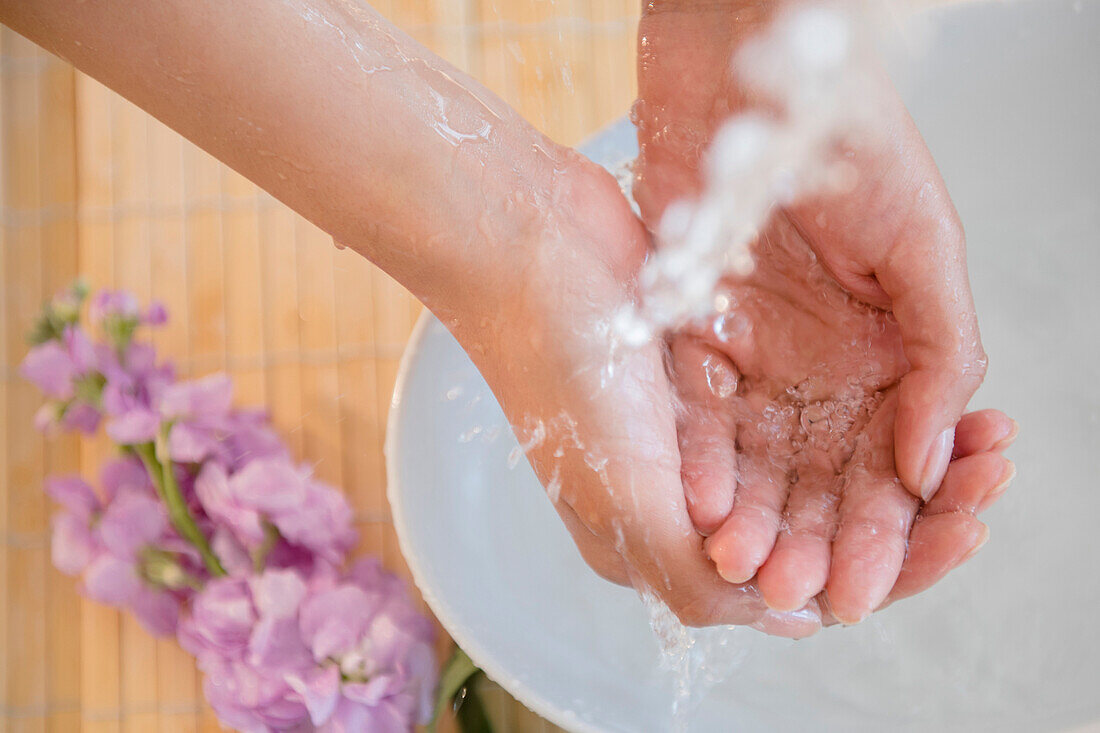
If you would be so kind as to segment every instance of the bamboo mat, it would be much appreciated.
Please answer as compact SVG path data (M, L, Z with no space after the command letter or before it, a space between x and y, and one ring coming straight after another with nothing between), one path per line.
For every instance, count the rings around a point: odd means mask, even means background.
M65 437L45 442L30 427L40 397L18 379L17 367L25 352L23 336L43 300L82 273L94 287L119 287L166 302L173 319L156 340L187 377L223 370L234 377L239 404L265 405L297 456L313 465L319 477L345 489L358 513L361 547L407 577L386 505L383 454L384 427L399 358L420 307L402 288L353 253L335 250L330 239L248 182L125 101L7 29L0 29L0 359L0 648L0 731L181 732L219 729L202 699L194 663L171 642L154 640L131 619L77 596L74 582L51 569L47 524L51 509L41 489L44 474L96 470L109 446ZM555 139L571 144L626 111L632 99L637 0L392 0L375 6L430 48L475 75ZM501 731L557 731L491 685L486 702ZM442 637L440 655L450 647Z

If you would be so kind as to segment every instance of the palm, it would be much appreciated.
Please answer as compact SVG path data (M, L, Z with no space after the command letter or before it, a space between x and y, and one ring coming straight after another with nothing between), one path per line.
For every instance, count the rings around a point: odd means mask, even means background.
M904 559L905 541L918 503L899 483L892 461L893 419L898 381L906 370L900 335L889 314L853 299L829 275L799 231L780 212L755 246L756 268L748 278L727 284L728 310L695 335L677 337L673 344L676 373L687 409L680 423L685 479L697 524L714 531L707 548L724 578L741 583L758 574L760 590L773 608L798 609L827 585L842 598L853 593L862 598L860 615L879 605L895 582ZM723 439L714 437L715 427L725 431ZM713 460L723 452L731 456L727 461Z

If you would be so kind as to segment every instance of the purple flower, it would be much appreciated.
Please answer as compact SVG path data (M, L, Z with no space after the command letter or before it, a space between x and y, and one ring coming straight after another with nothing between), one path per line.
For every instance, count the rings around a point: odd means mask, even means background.
M212 655L200 659L199 666L204 673L203 690L206 698L223 724L245 733L268 733L275 731L309 731L307 708L280 673L256 668L243 662Z
M180 602L173 594L152 588L138 574L135 564L106 553L96 558L84 572L84 589L88 597L105 604L129 609L149 632L160 637L172 634L176 629L179 614Z
M109 418L106 429L109 437L119 445L136 445L154 440L161 426L161 416L155 407L162 393L172 384L174 374L170 366L157 366L155 351L147 344L130 344L120 355L116 350L101 344L98 351L105 384L102 395L102 405Z
M51 558L55 567L64 574L74 576L83 572L101 549L87 521L67 512L59 512L52 518L51 547Z
M262 543L264 536L262 517L259 511L242 500L235 492L223 467L217 463L207 462L201 471L195 482L195 493L205 512L214 522L222 526L248 549L254 549Z
M100 551L101 547L90 526L101 510L101 504L92 487L78 477L66 476L49 479L46 484L46 492L63 507L54 516L52 521L51 554L54 565L62 572L69 575L78 575L86 568Z
M285 671L312 667L312 661L301 640L297 627L297 610L306 588L304 581L292 570L275 570L249 578L222 578L211 581L195 598L189 615L181 622L178 633L181 645L196 656L205 675L203 690L222 722L243 731L306 730L307 709L284 678Z
M159 409L162 415L168 420L222 418L230 411L232 398L232 383L228 376L221 374L215 374L201 379L174 384L167 388L161 396Z
M100 538L107 549L119 558L128 559L136 558L139 551L164 539L169 529L167 514L162 503L153 497L131 492L125 492L115 497L107 506L101 517L97 527Z
M45 486L46 493L57 502L69 513L86 522L101 509L101 501L91 486L78 476L58 476L47 479Z
M228 417L226 428L225 446L228 450L229 464L235 471L253 460L267 458L282 458L289 459L289 454L281 439L269 425L267 413L262 410L237 410Z
M76 431L88 434L94 433L100 423L102 415L98 408L86 402L79 402L75 401L69 403L60 416L60 425L62 429L69 431Z
M253 562L248 551L237 539L233 532L223 524L213 524L210 543L214 553L230 577L242 577L250 574L254 571Z
M118 445L136 445L151 442L156 438L161 424L161 420L158 414L144 407L135 406L109 421L106 427L106 432L109 438Z
M158 301L153 301L149 306L144 316L143 320L147 325L156 327L167 323L168 319L168 312L165 306Z
M153 326L163 325L168 319L168 311L161 302L153 301L145 311L141 310L138 299L132 293L125 291L102 290L92 298L89 309L89 319L93 325L99 325L110 328L110 321L126 322L134 325L143 324Z
M292 678L291 682L307 702L314 724L328 723L335 730L361 730L368 722L373 730L395 731L408 730L416 722L425 722L430 718L435 681L435 662L432 650L433 630L429 621L414 608L398 578L382 570L376 559L359 562L340 584L326 589L319 589L302 603L298 618L303 640L310 648L315 661L337 660L343 683L333 692L330 679L315 673Z
M100 474L100 483L106 500L109 501L119 494L127 492L144 493L153 496L154 488L146 469L138 459L131 457L121 457L106 463L102 468Z
M317 481L310 480L305 483L306 501L295 510L282 512L272 520L282 536L292 543L310 549L321 558L332 563L341 563L346 553L355 543L357 536L352 524L353 519L350 507L344 497L334 489Z
M180 642L197 657L207 677L203 687L223 723L245 730L317 729L327 731L367 730L399 733L429 719L436 678L431 623L412 605L400 580L380 567L376 560L360 563L343 577L324 570L307 579L297 570L269 570L257 576L214 580L195 598L190 615L179 624Z
M231 660L244 660L253 628L257 620L250 589L247 579L227 577L212 580L193 598L190 615L180 625L179 636L181 644L199 659L212 655Z
M311 666L313 661L299 631L298 618L299 605L306 595L307 586L297 572L292 570L272 570L250 580L250 585L258 619L249 642L250 662L265 669L295 671Z
M93 325L101 325L109 319L132 320L136 321L140 320L140 306L136 296L126 291L120 291L102 290L95 294L91 301L89 308L89 319Z
M331 488L312 480L285 457L255 459L230 477L221 466L212 462L206 464L196 481L195 492L205 511L214 521L225 525L246 548L255 549L265 540L264 526L266 522L276 528L283 539L290 543L307 549L322 559L335 564L342 562L345 553L355 540L350 508L342 495Z
M95 527L95 537L99 552L87 565L83 575L85 593L94 600L118 607L129 608L152 633L164 636L175 631L181 601L174 592L156 585L147 575L145 553L150 550L163 551L175 548L179 543L170 533L166 511L159 501L149 496L131 491L118 493L104 508Z
M24 362L22 372L51 399L35 417L36 426L92 432L105 414L107 436L122 447L156 445L155 455L174 479L155 485L135 450L104 465L99 493L78 477L53 478L45 488L61 507L53 519L52 554L55 565L65 573L82 576L82 591L92 599L131 611L154 634L176 634L204 671L204 691L223 723L244 731L406 731L429 717L436 674L432 651L433 627L407 597L403 583L376 561L361 562L345 573L340 570L355 539L351 510L343 496L296 465L261 411L233 410L231 380L223 374L177 383L170 364L158 364L155 349L132 338L138 325L159 325L168 318L163 306L154 303L144 313L132 293L103 291L92 301L89 315L107 337L95 344L77 324L84 291L76 287L50 304L32 333L35 345ZM207 555L208 542L218 562Z
M33 347L28 352L21 365L21 375L36 385L47 397L65 401L72 399L76 391L76 381L97 367L94 348L80 328L69 327L65 331L60 340L50 340Z
M228 459L222 443L222 436L228 433L227 429L232 400L232 382L225 374L216 374L194 381L177 383L166 388L160 396L158 408L161 417L172 424L168 437L168 452L174 460L187 463L200 463L209 456L215 456L224 461Z

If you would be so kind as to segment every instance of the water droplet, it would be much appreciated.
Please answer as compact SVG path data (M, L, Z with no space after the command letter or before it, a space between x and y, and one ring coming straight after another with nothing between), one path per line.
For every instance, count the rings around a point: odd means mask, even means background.
M713 332L718 339L724 342L729 342L741 336L747 332L749 325L747 319L737 312L728 312L720 315L714 320L713 327Z
M737 374L729 364L713 356L708 356L704 359L703 366L708 387L712 394L721 399L727 399L736 393L739 381Z

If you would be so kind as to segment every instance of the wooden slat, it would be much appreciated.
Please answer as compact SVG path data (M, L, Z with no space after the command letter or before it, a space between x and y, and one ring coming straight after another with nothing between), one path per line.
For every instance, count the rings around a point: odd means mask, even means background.
M6 641L9 626L8 555L9 520L8 501L9 488L5 479L8 473L8 449L9 431L7 418L9 383L15 379L9 358L8 337L8 298L0 292L0 368L4 369L0 383L0 539L0 588L0 639ZM4 284L5 289L10 276L7 261L10 221L5 209L0 208L0 282ZM6 150L8 109L11 103L6 94L8 68L0 69L0 150ZM0 704L7 705L9 668L16 662L6 650L0 659ZM6 206L6 195L8 174L6 154L0 154L0 207ZM5 58L10 31L0 26L0 58ZM2 715L0 720L7 721L7 715Z
M184 142L177 134L150 118L146 118L147 160L146 169L149 180L148 217L148 257L150 283L156 283L154 296L169 309L170 319L167 327L157 330L155 343L162 353L186 362L190 361L189 320L185 226ZM159 730L164 733L193 731L197 724L198 677L194 661L170 638L156 643L156 692Z
M83 276L100 287L111 286L114 277L113 218L101 213L110 211L112 204L112 156L111 93L99 84L79 74L76 79L78 226L77 236L78 260ZM115 733L120 730L118 714L121 702L121 672L120 620L119 613L82 599L80 616L81 730L97 733ZM106 451L104 440L80 440L80 464L83 474L95 469Z
M43 222L43 295L48 296L69 286L79 272L78 261L76 214L77 188L76 184L75 77L73 68L51 57L45 70L46 79L42 89L40 164L43 170L42 183L43 208L53 213ZM81 685L80 672L80 624L75 622L80 616L81 602L72 580L50 567L44 536L43 562L46 586L47 699L46 722L49 731L72 730L79 726ZM78 439L73 435L57 436L45 442L44 453L45 468L54 473L74 473L80 470Z
M342 487L343 464L341 450L340 417L334 282L334 264L335 248L330 237L302 219L296 222L298 277L299 341L303 359L301 371L302 409L301 422L306 460L311 464L317 477L333 485Z
M299 337L301 322L298 310L297 229L296 216L280 206L265 206L260 217L259 228L263 254L261 274L265 307L263 326L264 350L272 359L266 375L265 405L274 426L287 443L293 455L302 458L304 443L300 417L303 410Z
M262 405L265 398L263 324L266 304L263 295L258 199L259 191L256 186L231 170L223 168L222 173L222 230L224 266L228 276L225 281L226 350L230 374L233 378L237 403L247 405Z
M6 675L5 699L12 728L23 731L45 731L48 696L46 626L47 604L45 524L47 505L40 489L44 468L43 438L28 429L6 432L6 546L7 619L5 641L6 656L19 661L18 673ZM11 221L5 239L5 271L21 275L5 284L7 357L13 370L27 351L20 334L34 316L43 301L43 259L44 219L37 214L43 209L42 106L45 55L7 31L3 49L7 58L19 60L3 78L3 92L8 98L3 130L4 192ZM30 425L39 400L32 389L12 389L7 396L5 420L14 425Z

